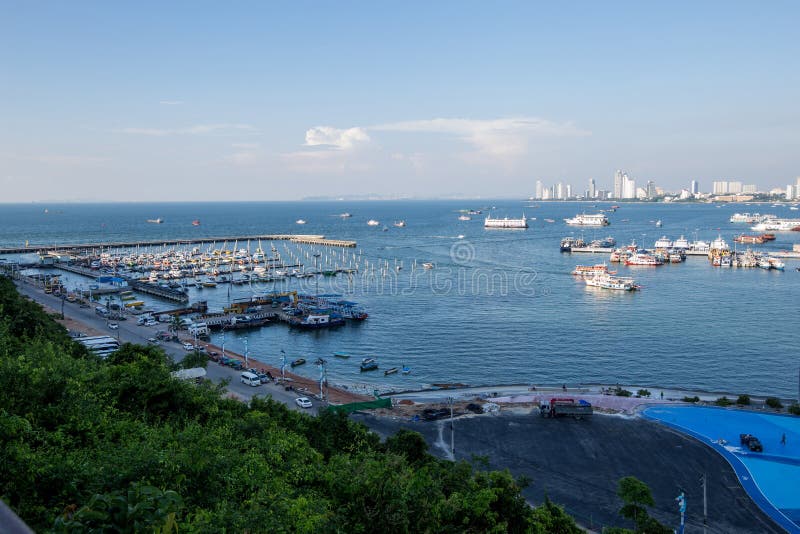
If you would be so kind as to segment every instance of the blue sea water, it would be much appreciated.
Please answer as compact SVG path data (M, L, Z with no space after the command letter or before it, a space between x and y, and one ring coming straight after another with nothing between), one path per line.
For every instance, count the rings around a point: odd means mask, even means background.
M800 298L800 262L788 259L786 272L713 268L704 257L689 257L686 263L651 268L614 267L643 286L640 292L628 293L590 289L568 274L578 264L605 262L608 256L559 253L560 238L583 234L588 240L613 235L621 245L633 241L650 248L660 236L710 240L720 235L730 242L747 227L727 222L732 212L759 211L789 217L797 213L783 206L626 204L610 215L611 227L583 230L566 226L562 218L606 207L610 204L523 202L518 200L466 201L372 201L212 203L0 205L0 246L129 240L149 240L258 234L301 233L358 241L358 248L323 250L318 262L357 262L362 271L353 277L319 278L258 287L236 286L192 291L192 300L204 299L220 310L230 298L248 297L255 291L298 289L309 294L337 292L366 306L371 316L364 322L324 331L304 332L277 325L246 333L226 334L226 348L243 353L245 337L251 357L279 366L281 349L291 358L330 357L335 350L352 353L351 360L328 358L331 381L382 389L418 388L433 383L618 383L794 397L798 386L797 315ZM459 222L458 209L493 207L494 216L535 217L528 230L486 230L481 216ZM382 369L405 365L412 368L411 375L360 374L357 363L361 356L377 357ZM777 241L752 248L770 250L789 249L800 240L800 232L779 233ZM282 254L309 254L309 247L272 242ZM295 369L312 377L318 373L313 365ZM170 305L144 297L149 304L167 309ZM248 243L225 243L228 249L248 247ZM164 224L147 224L146 219L162 217ZM435 269L422 270L422 262L434 262ZM407 227L396 228L391 223L403 219ZM376 227L365 224L370 218L382 222ZM351 218L337 217L342 211L354 214ZM192 219L201 219L201 226L192 227Z

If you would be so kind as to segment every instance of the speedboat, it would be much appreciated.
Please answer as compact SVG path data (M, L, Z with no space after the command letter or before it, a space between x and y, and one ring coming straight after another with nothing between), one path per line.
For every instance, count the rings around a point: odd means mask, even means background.
M406 226L406 222L403 220L398 220L400 221L395 221L393 224L393 226L398 227L404 227Z
M364 372L365 371L378 370L378 365L377 361L373 358L364 358L361 362L360 367L360 371Z
M434 263L430 262L424 262L426 263L422 263L423 268L429 270L434 268Z
M306 360L303 358L298 358L291 362L291 367L296 367L300 365L302 365L306 363Z
M384 371L384 375L386 376L388 375L397 373L399 370L399 368L398 367L394 367Z
M367 223L367 225L372 226L379 226L380 224L380 222L376 220L372 219L370 219Z
M298 219L295 224L302 225L306 224L306 221L303 219Z

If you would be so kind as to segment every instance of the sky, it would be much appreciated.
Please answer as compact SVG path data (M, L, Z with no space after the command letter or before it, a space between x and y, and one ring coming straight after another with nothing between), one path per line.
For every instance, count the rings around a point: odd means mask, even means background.
M568 183L581 192L593 177L600 188L611 189L614 171L620 168L637 180L676 190L697 179L703 191L715 180L737 180L767 188L793 183L800 174L800 41L797 37L800 3L792 1L748 2L534 1L280 2L91 2L25 2L0 0L0 202L93 201L289 200L309 197L365 195L428 197L528 197L538 181Z

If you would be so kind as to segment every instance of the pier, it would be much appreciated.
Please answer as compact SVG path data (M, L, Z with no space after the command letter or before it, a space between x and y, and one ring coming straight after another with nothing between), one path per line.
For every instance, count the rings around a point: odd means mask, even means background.
M288 241L296 243L345 248L353 248L357 246L356 241L327 239L322 235L265 234L264 235L225 236L164 240L125 241L94 243L57 244L34 244L21 247L6 247L0 248L0 255L28 253L53 254L68 252L87 253L93 251L114 248L130 248L156 246L196 245L212 243L255 241Z
M176 302L188 302L189 298L188 294L180 290L140 281L134 280L129 280L128 283L130 288L135 291L156 296L162 298Z

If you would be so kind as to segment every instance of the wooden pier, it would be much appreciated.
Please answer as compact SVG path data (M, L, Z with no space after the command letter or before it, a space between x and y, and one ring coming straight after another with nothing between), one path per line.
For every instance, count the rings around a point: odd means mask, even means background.
M93 251L117 248L154 247L163 246L194 245L214 243L256 241L288 241L296 243L335 247L352 248L357 246L356 241L327 239L322 235L265 234L261 235L227 236L163 240L125 241L94 243L54 244L32 244L21 247L6 247L0 248L0 255L8 254L37 253L41 254L54 253L78 252L87 253Z

